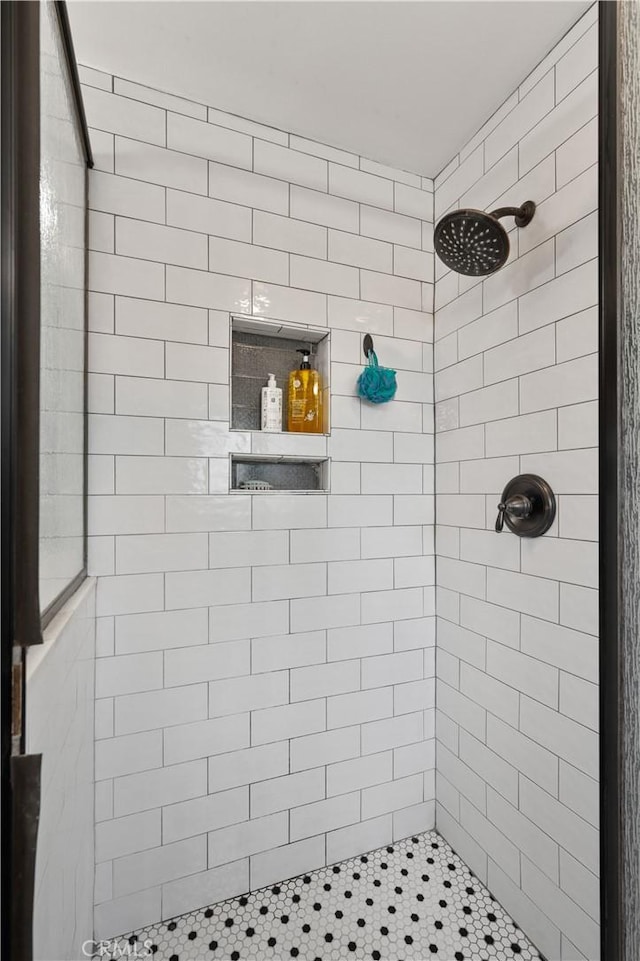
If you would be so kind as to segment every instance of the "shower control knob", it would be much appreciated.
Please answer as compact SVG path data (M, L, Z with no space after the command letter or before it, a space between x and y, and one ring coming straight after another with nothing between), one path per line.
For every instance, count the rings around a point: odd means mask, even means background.
M499 513L496 522L496 531L501 532L503 528L505 513L512 517L527 517L532 513L533 505L531 501L526 495L520 494L514 494L505 502L501 502L498 506Z
M554 494L547 482L537 475L531 474L522 474L513 478L505 487L498 508L498 514L495 526L496 532L501 533L505 523L512 532L522 537L535 537L545 533L550 527L555 517L556 503Z

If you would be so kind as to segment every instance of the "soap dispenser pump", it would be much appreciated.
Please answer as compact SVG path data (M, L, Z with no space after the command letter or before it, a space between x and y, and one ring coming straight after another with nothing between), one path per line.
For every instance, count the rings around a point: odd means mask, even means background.
M298 369L291 371L289 378L288 405L288 430L292 432L319 433L323 432L323 407L322 386L319 373L312 368L310 359L312 351L310 347L298 349L297 352L302 355L302 360Z
M273 373L268 373L268 385L262 388L261 421L261 429L265 432L280 432L282 429L282 390L277 387L275 376Z

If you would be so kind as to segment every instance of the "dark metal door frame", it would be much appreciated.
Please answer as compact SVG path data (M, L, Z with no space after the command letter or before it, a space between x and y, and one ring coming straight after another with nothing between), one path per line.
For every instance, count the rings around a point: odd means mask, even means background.
M0 9L0 112L2 155L0 174L1 286L0 373L0 508L1 530L0 557L0 736L2 789L0 803L1 841L2 845L0 955L13 961L29 961L32 955L33 895L40 794L40 756L25 755L25 649L43 640L39 595L40 318L40 2L19 3L3 0ZM86 164L94 166L65 2L54 2ZM84 570L45 614L48 620L85 576Z

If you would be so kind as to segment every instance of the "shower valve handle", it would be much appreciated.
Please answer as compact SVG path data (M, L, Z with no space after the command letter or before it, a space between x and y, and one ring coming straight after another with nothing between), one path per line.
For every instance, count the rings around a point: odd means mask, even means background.
M505 501L501 501L498 506L498 514L495 526L495 530L499 533L503 531L505 512L514 517L527 517L532 513L533 505L529 497L521 494L515 494Z

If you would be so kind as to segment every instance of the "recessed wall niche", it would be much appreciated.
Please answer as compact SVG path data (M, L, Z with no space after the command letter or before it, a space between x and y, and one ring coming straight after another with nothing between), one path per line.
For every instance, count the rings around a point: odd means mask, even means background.
M283 324L277 321L231 317L231 384L230 425L232 430L260 430L261 412L261 390L267 383L268 374L273 373L282 392L283 406L282 416L283 432L287 432L288 402L288 381L290 372L299 366L302 356L297 352L300 348L311 347L311 365L320 372L323 391L323 433L329 433L329 352L330 336L327 330L303 325Z
M250 492L255 494L273 492L326 493L329 489L329 458L309 458L290 456L252 455L232 454L230 459L231 479L230 491Z

